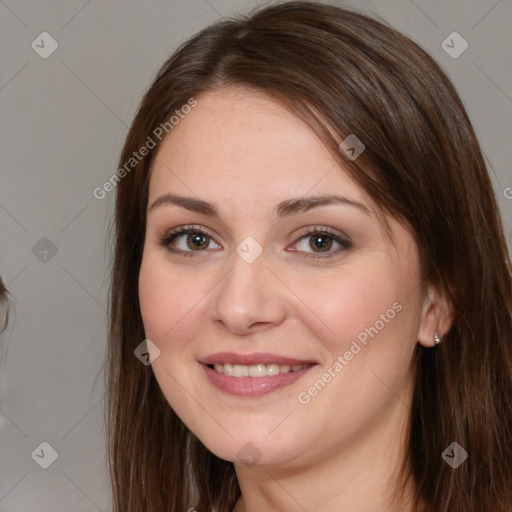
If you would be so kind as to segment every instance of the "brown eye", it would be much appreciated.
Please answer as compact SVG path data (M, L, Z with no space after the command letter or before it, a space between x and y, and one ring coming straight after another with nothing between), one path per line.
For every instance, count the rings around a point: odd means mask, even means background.
M201 233L195 233L193 234L188 234L186 240L187 245L190 249L195 250L207 248L209 244L210 238L209 236Z
M219 247L214 241L210 234L198 227L187 226L170 232L160 240L160 244L165 247L170 251L185 256L195 256L209 248L212 243Z
M323 252L327 251L333 246L333 241L332 237L328 236L321 234L323 235L315 235L310 237L310 241L309 245L314 251Z
M353 244L341 234L335 233L328 228L315 227L315 229L307 231L295 243L298 247L298 251L306 253L306 257L313 258L327 258L337 256L341 253L353 247Z

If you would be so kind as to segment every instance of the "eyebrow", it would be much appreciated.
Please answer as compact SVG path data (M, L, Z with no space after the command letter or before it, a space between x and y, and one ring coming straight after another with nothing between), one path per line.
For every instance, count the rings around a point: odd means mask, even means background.
M275 207L272 213L278 219L307 211L319 207L329 205L341 205L353 207L358 209L367 215L371 215L371 210L361 203L348 198L344 196L334 195L322 195L315 196L289 199L281 202ZM221 219L221 214L216 204L196 198L176 195L174 194L165 194L158 197L147 210L150 211L165 205L175 205L200 214Z

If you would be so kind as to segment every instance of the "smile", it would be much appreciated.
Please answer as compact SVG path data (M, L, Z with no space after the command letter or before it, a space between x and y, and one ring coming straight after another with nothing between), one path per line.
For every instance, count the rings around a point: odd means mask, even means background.
M290 385L302 377L318 364L314 361L298 359L266 353L240 354L223 352L206 357L199 362L209 381L214 387L223 392L237 396L259 396L274 392Z

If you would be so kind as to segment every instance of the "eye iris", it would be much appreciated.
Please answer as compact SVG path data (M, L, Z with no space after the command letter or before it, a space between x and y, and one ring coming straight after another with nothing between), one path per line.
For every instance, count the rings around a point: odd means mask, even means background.
M332 245L332 238L328 236L324 235L318 235L311 237L310 241L311 240L314 240L314 242L310 243L311 248L316 251L316 249L330 249Z
M208 236L203 234L194 233L187 236L187 246L191 249L195 250L204 248L208 246Z

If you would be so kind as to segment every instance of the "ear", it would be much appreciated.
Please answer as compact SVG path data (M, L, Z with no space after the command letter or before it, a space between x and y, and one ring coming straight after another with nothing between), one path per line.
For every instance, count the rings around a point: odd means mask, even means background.
M432 347L435 345L434 340L434 333L437 332L441 338L452 328L454 318L452 305L444 294L441 294L437 287L429 285L424 301L421 322L417 341L426 347Z

